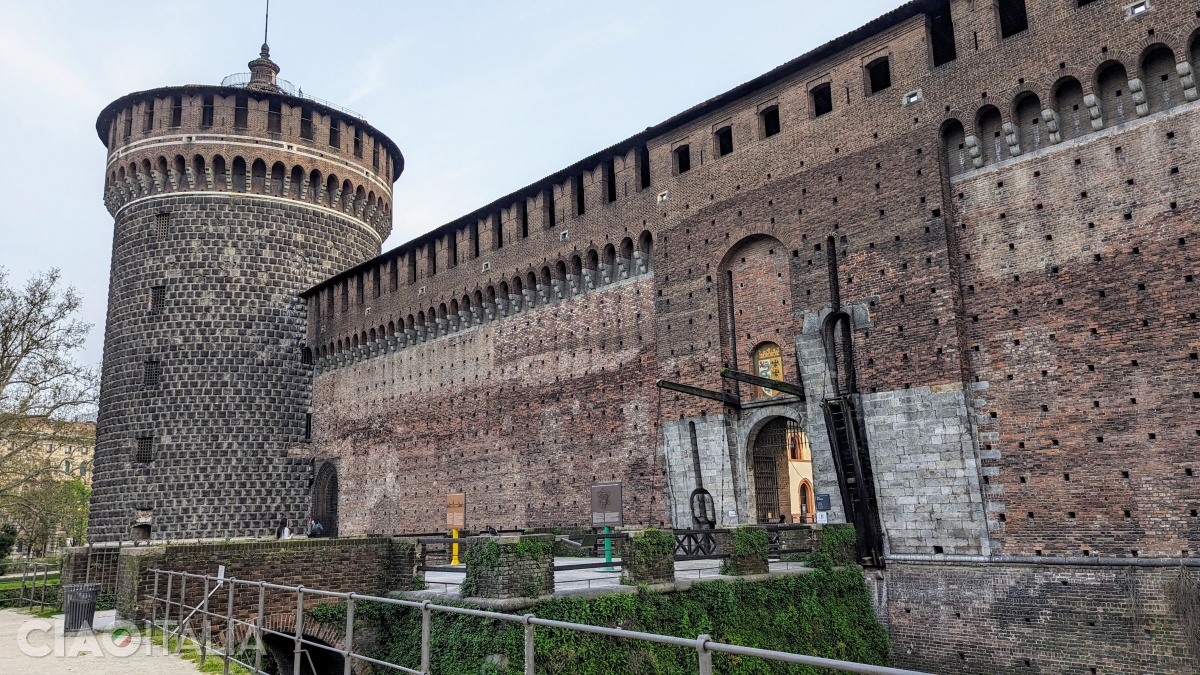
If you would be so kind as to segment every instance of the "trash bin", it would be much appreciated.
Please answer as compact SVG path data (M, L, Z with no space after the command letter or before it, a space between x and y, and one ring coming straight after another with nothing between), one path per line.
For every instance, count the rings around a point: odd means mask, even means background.
M94 583L70 584L63 587L64 596L63 601L65 618L64 623L64 633L69 634L90 633L92 629L100 584Z

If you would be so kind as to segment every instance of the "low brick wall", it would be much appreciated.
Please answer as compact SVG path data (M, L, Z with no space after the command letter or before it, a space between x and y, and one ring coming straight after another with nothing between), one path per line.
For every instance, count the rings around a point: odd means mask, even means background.
M215 576L220 565L224 565L226 577L327 590L381 595L392 590L412 589L420 546L414 539L375 537L361 538L189 544L142 547L122 549L118 566L118 613L123 618L136 621L150 616L150 600L154 590L155 576L150 570L159 569ZM265 615L295 611L295 595L268 590L265 594ZM235 606L240 617L257 615L257 596L253 588L242 586L236 591ZM192 580L181 593L177 581L172 589L173 598L193 605L203 599L203 581ZM210 598L210 604L227 602L228 596L222 591ZM165 596L166 577L160 577L159 597Z
M769 572L766 542L767 531L761 527L749 526L741 526L735 530L729 531L719 531L714 534L716 542L717 554L723 558L722 573L739 576L765 574ZM761 546L753 551L743 551L739 553L737 539L747 537L753 537L761 540Z
M499 599L536 597L554 594L553 552L555 538L551 535L523 535L498 537L486 536L465 538L463 557L466 566L466 577L461 587L462 596Z

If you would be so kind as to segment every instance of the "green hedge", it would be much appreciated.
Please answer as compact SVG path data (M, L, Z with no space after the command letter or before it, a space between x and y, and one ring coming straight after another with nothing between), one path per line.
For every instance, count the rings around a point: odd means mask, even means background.
M693 638L704 633L721 642L876 664L887 664L889 648L887 633L877 621L860 567L849 567L755 582L698 582L686 591L668 594L607 595L596 598L557 598L539 602L527 611L543 618ZM695 650L538 627L537 632L537 672L552 675L560 673L606 675L617 672L679 674L696 672ZM445 674L520 673L523 661L522 625L434 612L432 628L432 671ZM377 632L375 657L414 668L419 664L420 610L362 603L355 615ZM715 653L713 662L718 672L728 675L821 672L811 668ZM333 625L344 625L344 607L329 603L310 612L314 619Z

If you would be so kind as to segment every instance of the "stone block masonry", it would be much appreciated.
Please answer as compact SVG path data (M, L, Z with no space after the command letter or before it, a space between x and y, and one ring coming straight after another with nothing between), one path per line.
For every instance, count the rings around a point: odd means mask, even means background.
M461 596L493 599L534 598L554 594L554 535L524 535L496 537L470 537L465 540L463 556L467 573L461 587Z

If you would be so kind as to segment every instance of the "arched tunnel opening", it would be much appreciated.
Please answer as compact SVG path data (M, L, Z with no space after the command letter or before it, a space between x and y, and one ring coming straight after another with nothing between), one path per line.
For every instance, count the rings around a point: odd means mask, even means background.
M304 651L300 654L301 666L299 672L303 675L341 675L344 671L344 658L341 653L323 641L305 634L306 643L302 645ZM273 672L279 675L291 675L295 672L294 665L296 656L294 639L276 635L265 635L263 639L264 645L274 664ZM324 646L316 646L308 643L316 643Z

